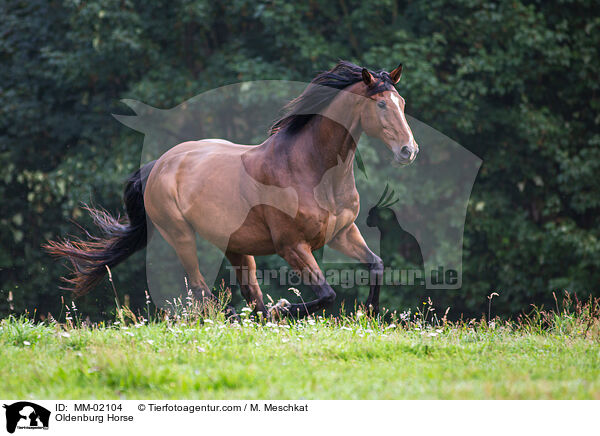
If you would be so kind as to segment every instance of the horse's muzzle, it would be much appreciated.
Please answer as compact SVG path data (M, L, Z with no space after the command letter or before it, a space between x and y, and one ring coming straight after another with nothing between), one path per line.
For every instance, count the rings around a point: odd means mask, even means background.
M394 157L394 161L402 165L408 165L414 161L418 153L418 148L412 144L410 145L405 145L397 147L394 147L393 151Z

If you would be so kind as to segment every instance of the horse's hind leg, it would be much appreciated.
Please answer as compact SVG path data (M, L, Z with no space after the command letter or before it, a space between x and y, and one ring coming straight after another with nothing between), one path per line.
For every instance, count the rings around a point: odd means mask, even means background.
M188 277L190 287L196 299L206 299L210 300L215 298L211 292L202 275L199 269L196 247L195 232L185 220L174 220L169 223L168 228L164 228L156 224L156 226L161 234L174 249Z
M160 226L155 224L161 234L174 249L188 277L191 290L195 298L203 303L212 302L218 303L217 297L212 293L199 269L199 266L196 249L196 236L192 227L183 219L175 219L170 222L167 230ZM227 305L225 312L227 316L237 317L235 309L232 305Z
M261 290L256 277L256 263L254 257L249 255L244 255L230 252L226 252L226 256L235 270L238 283L242 294L250 307L252 307L256 313L262 313L263 318L267 316L267 312L265 307Z

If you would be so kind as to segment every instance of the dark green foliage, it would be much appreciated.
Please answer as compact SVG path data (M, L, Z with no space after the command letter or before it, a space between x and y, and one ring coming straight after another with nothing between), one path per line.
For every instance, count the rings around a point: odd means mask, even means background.
M87 223L77 205L92 200L112 211L121 210L122 180L139 165L142 137L116 122L109 114L128 112L118 100L130 97L164 109L219 85L254 79L286 79L306 81L341 58L376 69L393 68L402 61L406 69L399 88L407 102L407 112L457 141L484 159L472 196L466 222L463 290L434 296L434 300L453 307L454 314L485 312L489 292L500 292L493 308L508 314L525 309L532 303L552 304L552 291L567 289L581 294L598 293L600 253L599 230L600 195L597 180L600 163L600 110L599 81L600 15L595 1L517 1L493 3L439 0L428 2L354 1L293 3L280 0L265 2L235 1L226 3L184 0L143 2L3 0L0 4L0 199L0 314L27 309L57 315L61 311L58 278L65 270L40 250L40 244L48 238L75 232L71 217ZM144 304L143 253L115 270L118 290L130 295L134 306ZM98 318L114 306L107 286L101 286L78 304L84 312ZM394 304L395 296L383 295L383 305Z

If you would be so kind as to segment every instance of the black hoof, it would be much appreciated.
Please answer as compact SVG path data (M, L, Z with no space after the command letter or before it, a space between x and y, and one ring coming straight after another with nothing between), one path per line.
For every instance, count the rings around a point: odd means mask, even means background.
M232 305L228 305L225 309L224 312L225 316L228 321L241 323L241 319Z
M284 299L280 299L274 306L269 309L269 317L274 320L280 320L290 315L290 311L292 304L288 300Z

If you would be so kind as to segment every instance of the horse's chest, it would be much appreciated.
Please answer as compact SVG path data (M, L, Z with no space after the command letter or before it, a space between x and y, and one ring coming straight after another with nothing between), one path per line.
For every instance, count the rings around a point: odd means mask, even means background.
M355 189L335 193L326 204L322 203L319 205L326 211L323 223L322 234L324 234L325 243L328 243L337 233L355 221L359 211L359 196Z
M359 197L354 180L351 156L349 155L346 162L339 160L339 164L326 171L322 177L320 183L313 188L312 192L308 193L312 204L316 203L318 207L312 210L315 215L312 223L318 223L318 232L321 242L327 243L341 230L355 221L359 211Z
M341 230L345 228L349 225L354 222L358 213L358 209L349 208L347 209L342 209L339 213L335 214L330 213L328 217L325 232L325 242L327 243L337 235Z

